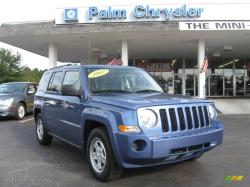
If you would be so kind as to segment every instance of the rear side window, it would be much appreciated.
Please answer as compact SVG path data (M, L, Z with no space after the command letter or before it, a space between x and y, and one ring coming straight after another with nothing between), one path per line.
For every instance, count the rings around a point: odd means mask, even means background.
M57 73L53 73L52 76L52 77L49 84L47 91L54 92L59 92L60 90L60 86L62 81L63 73L64 72L55 72Z
M50 77L50 75L51 74L47 73L43 75L41 79L38 87L38 91L45 92L47 88Z
M77 71L67 71L65 74L64 80L63 82L63 86L66 85L70 85L79 93L81 93L81 88L80 77L80 73Z

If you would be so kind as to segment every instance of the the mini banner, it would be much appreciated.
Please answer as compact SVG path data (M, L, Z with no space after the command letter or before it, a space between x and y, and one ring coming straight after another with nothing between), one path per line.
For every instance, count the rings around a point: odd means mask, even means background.
M191 22L179 22L179 30L188 30L192 31L207 30L250 30L250 21L195 21Z

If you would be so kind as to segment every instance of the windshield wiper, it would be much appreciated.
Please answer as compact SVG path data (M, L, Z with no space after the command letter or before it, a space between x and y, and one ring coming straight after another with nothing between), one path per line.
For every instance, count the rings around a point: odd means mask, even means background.
M113 93L111 92L116 93L131 93L131 92L124 90L98 90L96 91L91 92L94 93Z
M134 93L147 93L152 92L163 93L163 92L156 90L149 89L145 89L143 90L139 90Z

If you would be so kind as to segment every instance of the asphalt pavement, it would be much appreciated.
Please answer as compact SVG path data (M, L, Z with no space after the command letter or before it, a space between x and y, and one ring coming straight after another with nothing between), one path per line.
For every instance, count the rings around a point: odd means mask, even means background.
M35 128L32 116L27 116L23 121L16 121L12 119L0 119L0 187L27 187L31 186L48 187L85 187L98 186L141 187L148 186L162 187L185 186L189 187L243 186L250 186L250 115L224 115L220 117L224 124L224 141L222 145L207 153L197 161L139 169L132 169L126 170L120 179L112 182L104 183L99 182L91 175L85 158L79 150L67 144L55 139L49 147L40 146L37 142L35 134ZM239 181L225 180L225 176L243 176L243 180Z

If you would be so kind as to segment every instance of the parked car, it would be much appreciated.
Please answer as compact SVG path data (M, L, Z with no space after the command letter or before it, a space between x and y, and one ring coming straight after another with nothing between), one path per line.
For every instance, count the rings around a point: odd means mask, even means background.
M163 90L149 74L143 70L135 67L105 66L96 65L80 66L73 65L55 68L45 72L40 82L39 86L35 99L34 115L36 124L36 131L38 142L42 145L50 145L54 136L80 149L85 150L87 157L90 169L95 177L99 180L104 181L111 180L119 177L122 172L122 168L135 168L198 159L206 152L214 148L222 143L223 131L222 123L218 119L214 103L204 99L200 99L175 95L166 94Z
M37 88L37 83L27 82L12 82L10 83L1 84L0 87L0 116L2 117L11 116L18 120L23 119L27 113L31 113L33 111L34 103L34 96L36 92Z

